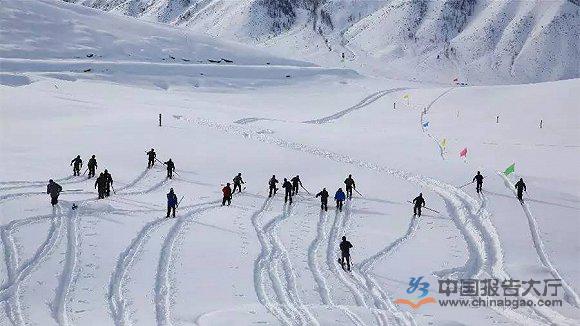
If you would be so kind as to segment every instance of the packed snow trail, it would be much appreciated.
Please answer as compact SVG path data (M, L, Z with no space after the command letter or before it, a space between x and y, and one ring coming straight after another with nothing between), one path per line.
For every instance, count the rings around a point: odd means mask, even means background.
M293 316L288 314L279 302L275 302L270 298L266 292L266 280L265 282L266 273L270 274L269 262L272 260L272 246L267 238L262 220L262 215L269 210L272 203L272 198L267 198L259 209L252 214L251 221L256 233L257 237L261 247L261 251L255 261L254 266L254 285L257 297L261 304L275 317L284 325L292 325ZM271 284L275 288L275 283Z
M295 272L286 249L278 235L279 225L284 221L290 218L293 214L294 208L299 202L299 200L295 199L293 204L288 205L284 204L282 214L269 222L264 228L269 236L273 249L273 256L278 259L278 264L282 266L287 286L286 287L286 291L289 295L289 299L296 308L299 314L298 317L301 322L308 325L318 325L318 322L308 307L301 300L297 286Z
M60 280L56 290L56 295L54 300L51 305L52 314L54 318L60 326L67 326L73 324L68 315L68 310L69 296L72 291L73 284L75 280L78 262L78 258L79 254L78 249L78 217L77 212L83 205L79 205L78 209L71 209L67 215L67 243L65 259L62 272L60 276Z
M14 280L18 264L18 254L12 235L12 229L3 227L0 231L0 237L1 237L5 253L5 260L8 277L7 283L15 282ZM5 310L7 316L13 325L24 325L21 306L18 298L19 294L19 286L17 285L14 290L14 292L5 303Z
M207 206L194 210L182 216L176 217L176 222L170 230L162 246L160 254L159 262L156 274L155 291L155 306L157 325L163 326L173 324L171 318L171 301L170 294L171 290L170 279L170 271L175 258L174 249L175 251L176 241L183 231L185 227L191 223L191 217L211 209L215 209L221 207L221 200L217 200L206 204Z
M373 93L365 98L355 105L331 115L322 118L304 121L302 123L311 124L323 124L331 122L340 118L355 111L359 110L373 103L386 95L396 92L406 90L410 88L404 87L399 87L401 88L396 88L384 90Z
M267 271L273 289L278 302L277 306L283 311L285 315L290 321L297 320L302 324L318 325L318 323L308 308L302 302L299 296L296 284L296 277L286 249L278 237L277 233L280 223L289 218L292 210L285 203L282 209L282 213L277 215L265 224L261 224L261 221L256 218L263 214L254 217L254 226L258 235L262 247L262 251L256 261L256 267L260 268L254 273L259 275L257 288L264 288L264 284L262 275ZM280 318L282 323L286 322L285 318ZM297 205L296 201L293 205Z
M318 254L319 248L326 238L326 234L325 229L327 217L326 212L321 210L319 214L319 218L317 224L317 232L316 236L311 243L308 249L308 265L311 272L316 283L316 288L321 300L322 304L340 309L351 321L355 325L365 325L360 318L345 306L337 306L333 301L328 288L326 279L320 269Z
M58 205L51 220L51 225L46 240L41 244L32 257L28 260L23 262L21 266L17 267L8 281L0 290L0 302L3 302L15 296L17 297L19 286L46 257L54 250L55 246L59 239L64 227L62 221L62 214L60 205ZM18 262L18 252L11 242L11 237L7 237L8 245L3 245L7 262ZM11 221L7 226L2 226L3 235L9 235L16 226L25 224L23 220ZM39 219L44 219L45 215L28 220L35 222ZM13 264L12 268L16 267Z
M396 250L404 243L414 236L418 226L419 217L413 216L410 221L409 226L405 234L394 241L377 253L354 266L353 273L359 283L364 279L364 286L366 286L368 291L373 297L376 308L388 311L394 318L394 320L389 320L387 324L395 323L401 325L412 325L416 324L411 314L405 313L398 309L391 300L389 296L372 275L373 269L376 264ZM348 208L350 214L351 208Z
M510 275L506 272L503 260L503 255L499 238L490 218L491 214L474 199L458 188L429 178L425 178L432 188L436 192L445 200L451 217L458 220L456 224L461 226L460 230L467 242L470 253L478 255L474 264L467 263L461 268L457 268L452 271L460 275L456 278L479 278L488 276L498 279L511 279ZM519 310L505 309L498 307L490 307L496 312L520 324L527 325L548 325L553 324L574 325L576 321L568 319L550 308L535 306L528 310L520 312ZM527 296L528 300L534 296Z
M540 235L539 227L535 218L531 212L528 203L524 200L521 204L523 210L527 218L530 232L537 255L543 266L547 268L555 279L560 279L565 293L565 300L570 304L578 308L580 303L580 299L574 290L565 280L551 262L546 252L545 247ZM517 192L515 188L504 173L497 172L502 178L507 189L511 191L516 199Z
M143 245L153 231L157 229L162 224L168 222L168 219L156 219L146 224L139 232L136 237L132 240L130 245L119 256L115 269L112 274L110 282L108 295L109 307L114 323L118 326L131 325L127 309L128 304L125 295L123 287L127 281L127 275Z

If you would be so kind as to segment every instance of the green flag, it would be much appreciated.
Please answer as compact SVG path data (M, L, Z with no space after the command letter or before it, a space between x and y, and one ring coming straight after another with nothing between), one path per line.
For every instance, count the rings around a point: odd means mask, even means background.
M514 163L508 167L504 172L504 175L508 175L514 172L515 170L515 163Z

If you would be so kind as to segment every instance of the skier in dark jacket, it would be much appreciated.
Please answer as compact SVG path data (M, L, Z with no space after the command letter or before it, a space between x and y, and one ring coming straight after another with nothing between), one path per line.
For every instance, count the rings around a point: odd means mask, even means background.
M346 193L349 199L353 198L352 197L352 194L353 188L356 189L356 187L354 179L353 180L352 175L349 174L348 178L347 179L346 178L344 182L346 186Z
M289 201L290 204L292 204L292 187L293 189L291 182L289 182L285 177L282 186L285 190L285 203Z
M274 174L271 179L269 181L269 197L271 197L276 194L277 190L277 185L278 181L275 176Z
M245 183L242 178L242 174L241 173L237 173L239 174L233 178L233 179L234 186L232 194L233 192L234 194L237 188L241 193L242 189L241 185Z
M176 195L173 188L171 188L169 193L167 195L167 213L166 218L169 218L171 211L172 213L172 217L176 218L175 217L176 208L178 204L177 196Z
M523 203L523 191L526 191L526 186L523 180L523 178L519 178L521 179L515 184L515 187L517 191L517 197L521 203L522 201Z
M153 148L151 148L151 150L146 153L148 156L148 168L149 168L153 167L155 162L156 156L156 154Z
M82 167L82 160L79 154L77 157L72 160L71 161L70 165L73 166L73 175L76 176L80 176L80 171Z
M299 186L303 186L302 185L299 175L294 176L296 177L291 178L292 186L292 191L293 195L297 194L299 189Z
M341 258L340 262L342 266L343 269L345 269L345 262L346 264L346 270L350 271L350 250L353 246L348 240L347 242L346 236L343 236L340 245L341 254Z
M99 177L96 179L94 187L98 190L98 198L101 199L105 198L106 190L106 178L104 174L105 173L100 173Z
M50 179L48 184L47 187L47 194L50 194L52 207L58 204L58 197L61 191L62 191L62 187L51 179Z
M92 155L92 156L89 160L87 165L88 169L88 179L89 179L95 176L96 173L97 163L95 156L96 155Z
M476 182L476 189L477 193L480 193L482 190L482 186L484 177L480 174L480 171L477 171L476 177L475 175L472 181L472 182Z
M325 187L323 190L317 194L316 193L316 197L321 197L321 209L325 211L329 210L328 209L328 200L329 194Z
M113 186L113 180L111 175L106 168L103 173L104 178L105 182L105 196L108 197L110 196L111 189Z
M346 196L342 189L343 188L339 188L335 194L335 196L334 198L336 202L336 207L340 210L338 211L342 211L343 205L343 203L346 198Z
M223 195L222 205L223 207L226 203L227 201L227 205L230 206L232 197L232 190L230 186L230 183L227 183L225 187L222 189Z
M420 218L421 214L421 208L424 207L425 207L425 201L423 198L422 193L420 193L418 197L417 197L413 200L414 208L414 216L418 215Z
M175 167L174 162L170 159L166 162L163 163L166 165L167 165L167 178L172 179L173 172L175 171Z

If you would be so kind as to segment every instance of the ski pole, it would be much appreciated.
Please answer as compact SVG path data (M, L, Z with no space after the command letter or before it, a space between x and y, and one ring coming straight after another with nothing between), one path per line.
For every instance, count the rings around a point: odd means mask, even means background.
M458 187L458 188L462 188L469 185L473 183L473 181L472 181L468 183Z
M176 210L175 208L176 212L181 202L184 198L184 194L178 202L176 206Z
M441 213L437 211L428 207L424 206L421 206L426 209L434 212L439 214ZM409 203L414 204L414 203L410 201L406 201Z
M355 188L353 188L357 194L358 193L361 197L365 197Z
M165 163L156 158L155 159L155 160L162 164L166 164Z
M308 194L312 194L301 184L300 183L301 188L305 190Z
M114 194L116 194L116 192L114 188L112 182L111 184L111 189L112 189Z
M84 176L88 170L88 166L87 169L86 168L82 175Z

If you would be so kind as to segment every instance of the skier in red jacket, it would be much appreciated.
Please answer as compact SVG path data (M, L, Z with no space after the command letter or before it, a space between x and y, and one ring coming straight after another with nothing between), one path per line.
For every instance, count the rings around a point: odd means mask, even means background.
M228 206L230 206L232 197L232 190L230 186L230 183L226 183L228 184L222 189L223 195L222 205L223 207L226 203L227 201Z

